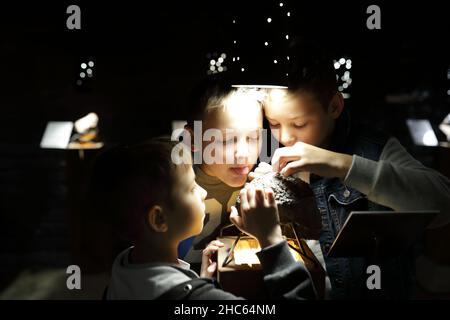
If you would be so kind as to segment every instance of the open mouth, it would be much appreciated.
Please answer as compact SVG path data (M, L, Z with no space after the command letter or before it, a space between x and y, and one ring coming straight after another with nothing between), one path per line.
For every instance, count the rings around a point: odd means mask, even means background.
M238 175L247 175L249 172L250 171L248 166L240 166L236 167L233 167L229 169L234 173Z

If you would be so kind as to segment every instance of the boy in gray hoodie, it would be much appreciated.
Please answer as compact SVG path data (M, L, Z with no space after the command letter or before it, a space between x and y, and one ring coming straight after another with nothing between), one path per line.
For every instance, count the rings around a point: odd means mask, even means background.
M167 140L155 139L145 143L125 148L117 148L106 152L97 159L94 169L94 184L101 195L110 200L104 204L109 206L112 218L134 245L118 255L112 269L112 277L106 295L106 299L239 299L232 294L224 291L212 278L216 270L216 264L213 260L213 255L223 244L218 241L213 241L203 250L200 276L189 268L189 264L177 258L177 248L180 241L201 232L205 215L205 203L206 191L196 183L190 152L184 149L181 153L174 152L175 143ZM240 215L233 206L229 219L240 229L258 240L262 248L258 254L263 270L268 296L274 298L299 299L312 299L316 296L309 275L303 265L295 261L288 248L287 242L282 238L277 207L272 190L247 188L240 191L242 201Z

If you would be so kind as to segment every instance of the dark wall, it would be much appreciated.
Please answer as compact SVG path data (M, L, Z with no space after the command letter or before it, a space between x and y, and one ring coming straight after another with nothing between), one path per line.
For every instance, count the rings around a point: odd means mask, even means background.
M0 12L1 42L0 56L2 68L0 80L0 103L2 110L2 121L0 141L7 143L38 143L47 120L73 120L91 111L100 113L105 140L114 141L159 134L170 130L170 120L184 117L186 100L191 87L207 72L207 52L226 51L229 44L226 26L233 10L240 8L254 11L256 16L261 5L255 1L229 2L210 1L158 2L108 3L78 2L82 11L82 30L67 30L65 9L73 2L5 5ZM382 30L368 30L365 25L368 16L365 11L370 2L359 4L335 2L310 2L291 1L292 11L293 33L314 36L337 57L344 54L353 58L352 98L349 102L358 117L365 119L368 115L377 122L384 123L386 111L401 114L419 111L385 105L385 94L427 90L432 104L424 111L437 119L442 116L448 83L445 75L450 63L447 40L450 27L442 4L381 3L382 17ZM81 62L91 57L95 60L94 76L88 84L78 87L76 82Z

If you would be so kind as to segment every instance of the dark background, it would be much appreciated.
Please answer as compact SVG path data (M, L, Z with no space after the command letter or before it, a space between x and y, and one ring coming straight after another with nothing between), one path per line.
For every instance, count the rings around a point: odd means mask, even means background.
M72 219L77 220L77 201L68 194L79 192L86 161L81 163L76 152L39 149L39 144L47 121L73 121L90 112L97 112L100 118L100 133L105 144L140 140L157 135L170 133L172 120L184 119L187 113L186 103L190 90L205 75L209 65L208 53L228 51L230 35L227 28L232 12L241 8L258 14L262 2L250 1L192 1L179 2L166 1L150 2L72 2L2 4L0 8L0 235L0 289L10 283L22 269L37 266L66 266L77 259L73 252L79 250L80 229L73 230ZM345 55L353 60L351 96L346 103L356 121L369 123L392 133L422 162L441 171L448 167L438 158L441 151L431 148L419 148L412 145L404 120L408 117L427 118L436 127L450 111L447 92L450 88L447 72L450 66L450 22L447 9L442 1L413 3L409 2L324 2L291 1L293 34L304 34L317 39L337 58ZM66 7L75 3L81 7L81 30L67 30L66 25ZM367 30L366 25L366 7L377 3L381 9L381 30ZM76 85L81 64L90 58L95 62L93 78L81 86ZM386 95L410 94L414 98L404 103L388 103Z
M1 69L0 85L2 113L0 142L15 144L38 144L47 120L74 120L93 110L100 115L106 141L116 141L163 133L170 129L169 120L184 118L186 99L193 85L206 74L209 60L206 55L213 52L226 52L229 47L227 28L233 10L262 11L260 1L209 1L157 2L145 5L139 2L116 3L78 2L81 9L82 30L67 30L65 9L73 2L6 5L1 8ZM382 26L381 30L366 29L366 7L373 3L315 2L291 1L293 34L305 34L317 40L338 58L343 54L353 59L352 76L353 80L351 104L355 113L361 113L375 123L382 123L389 129L398 125L385 124L387 120L397 121L392 116L386 117L386 112L430 117L437 122L443 118L449 84L447 78L450 57L447 42L450 24L445 6L439 3L380 3ZM412 109L408 107L386 106L385 95L395 93L411 93L416 90L427 91L426 107ZM94 75L89 84L79 88L76 83L81 63L91 57L95 60Z

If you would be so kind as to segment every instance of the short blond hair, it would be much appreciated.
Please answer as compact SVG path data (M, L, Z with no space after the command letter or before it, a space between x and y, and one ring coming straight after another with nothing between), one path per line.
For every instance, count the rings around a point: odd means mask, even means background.
M227 111L230 108L234 108L241 104L252 104L258 108L258 111L262 112L262 109L265 92L258 89L248 88L238 88L232 87L231 83L224 78L212 77L200 83L193 92L190 103L189 114L187 118L187 125L192 128L193 128L194 121L199 121L204 120L207 115L211 112L223 108L223 111Z

